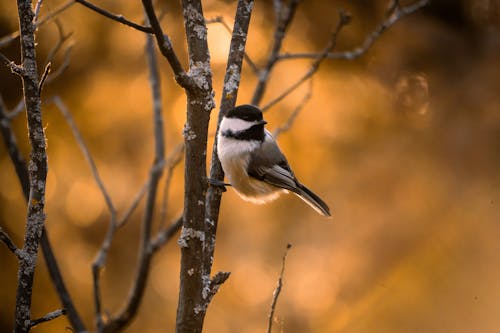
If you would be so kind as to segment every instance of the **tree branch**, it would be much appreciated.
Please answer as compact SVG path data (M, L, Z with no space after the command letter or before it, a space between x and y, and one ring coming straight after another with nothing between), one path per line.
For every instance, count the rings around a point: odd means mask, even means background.
M341 11L339 14L339 21L335 29L332 34L330 39L327 45L324 49L320 56L316 60L312 62L310 69L297 81L274 99L261 108L263 112L265 111L283 99L291 93L301 85L307 80L313 76L315 72L319 69L320 64L325 60L329 52L335 48L338 36L343 27L347 25L350 21L350 17L348 14Z
M70 7L75 3L75 0L68 0L68 1L64 3L53 11L35 23L35 27L38 28L40 27ZM12 42L18 38L19 38L19 30L1 38L0 39L0 48L6 47L7 46Z
M420 0L403 7L398 6L396 1L391 2L385 16L387 17L366 37L361 45L350 51L333 52L329 52L326 58L331 59L353 60L365 54L383 34L385 32L402 18L411 14L417 11L428 4L430 0ZM310 58L316 59L320 57L321 53L284 53L279 56L279 60L299 59Z
M121 15L117 15L112 13L93 4L85 0L73 0L76 2L88 8L105 17L125 25L133 28L140 31L148 33L153 33L152 27L146 27L128 20Z
M53 284L64 307L67 311L68 318L74 330L80 333L87 332L73 303L70 295L66 287L58 266L57 261L51 247L47 232L44 227L41 239L41 245L45 261ZM29 197L29 176L25 161L22 156L18 148L14 133L10 127L9 119L6 114L4 105L0 95L0 128L12 162L13 163L22 188L25 200L28 201Z
M297 105L284 124L273 131L273 135L276 140L282 133L283 133L289 130L293 125L297 117L303 109L305 105L310 99L312 96L312 84L313 80L309 80L310 84L309 84L307 92L304 96L300 103Z
M53 320L61 316L66 314L66 310L64 309L59 309L45 315L42 317L31 321L30 326L31 327L33 327L41 323L42 323Z
M22 256L20 251L21 251L14 243L7 233L0 227L0 239L15 256L19 259L21 259Z
M222 16L218 16L212 19L206 20L206 24L219 23L224 27L226 31L228 31L232 36L232 30L228 24L226 22ZM249 65L253 72L253 73L258 75L260 71L253 61L251 59L249 55L245 52L244 53L244 59L248 65Z
M285 34L292 21L300 0L290 0L287 7L283 7L282 3L274 8L280 11L276 13L276 25L274 35L273 45L266 65L260 72L257 85L254 92L251 102L254 105L259 105L265 92L271 71L279 58L279 54Z
M156 235L151 241L150 246L150 251L154 254L175 235L180 229L182 225L183 221L183 219L181 215L180 217L176 219L174 223L173 223L167 228L160 230Z
M150 80L153 102L153 114L155 154L153 165L150 171L149 185L145 211L142 223L141 232L141 240L139 250L138 266L136 270L136 276L132 288L130 289L128 298L124 307L117 316L112 318L105 326L104 332L115 332L121 330L129 324L136 314L142 300L150 270L150 265L153 252L150 250L151 232L158 185L163 172L164 155L165 145L162 110L160 80L160 76L156 58L153 37L147 36L146 52L150 71Z
M22 257L19 261L14 332L26 332L30 331L32 290L37 257L38 248L45 220L44 206L45 202L45 191L47 171L47 160L44 131L42 122L41 103L39 92L38 73L36 61L34 15L31 5L31 0L18 0L17 4L21 37L21 57L23 72L23 92L27 113L29 136L31 151L28 171L30 180L30 187L26 225Z
M185 88L190 85L192 85L192 81L189 77L185 72L180 62L175 53L170 39L168 35L164 34L155 11L151 0L142 0L143 6L152 29L152 33L155 35L158 47L163 56L167 59L174 73L176 81L179 85Z
M283 279L286 260L287 255L289 250L292 246L291 244L287 244L287 246L284 254L282 260L282 265L281 269L276 288L273 294L273 298L271 304L268 323L267 333L271 333L275 310L277 302L283 286Z
M235 15L234 25L228 58L222 94L220 110L218 116L216 137L219 130L220 123L225 113L235 106L237 98L239 85L241 77L242 64L245 52L244 52L246 44L249 25L254 3L252 0L240 0ZM215 247L215 242L222 192L219 187L209 187L206 202L206 221L207 235L205 247L204 270L206 276L210 277ZM224 173L217 154L217 140L214 140L212 159L210 171L210 178L216 180L223 181L224 177ZM206 306L211 301L207 300Z
M100 176L94 161L76 125L68 109L61 99L56 95L53 100L53 101L66 119L81 150L91 169L92 174L104 198L109 211L110 211L110 220L107 232L103 241L101 247L92 264L92 273L94 285L93 291L94 293L95 313L98 331L101 332L103 328L104 324L102 320L100 287L100 272L105 263L106 259L117 225L116 217L117 215L116 210Z
M212 87L212 75L207 38L207 30L201 0L183 0L182 5L189 59L189 84L184 85L187 97L187 113L184 131L185 153L184 205L183 224L181 235L178 242L181 248L180 283L176 322L176 329L178 333L201 332L205 315L204 302L204 292L207 280L203 273L204 244L205 240L205 202L207 187L206 158L208 131L211 110L215 107L214 94Z

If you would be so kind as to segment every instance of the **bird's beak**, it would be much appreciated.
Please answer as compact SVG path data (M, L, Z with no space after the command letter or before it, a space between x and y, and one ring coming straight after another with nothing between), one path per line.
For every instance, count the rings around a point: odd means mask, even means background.
M264 125L268 123L264 120L261 120L256 123L259 125Z

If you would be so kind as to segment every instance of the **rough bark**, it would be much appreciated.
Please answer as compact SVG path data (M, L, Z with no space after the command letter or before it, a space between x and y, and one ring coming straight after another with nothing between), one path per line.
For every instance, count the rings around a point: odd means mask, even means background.
M22 77L24 98L27 114L30 145L31 149L28 167L30 186L24 243L22 251L22 258L19 262L14 332L29 332L31 325L31 309L32 291L38 248L45 220L44 206L45 200L45 190L47 170L47 161L44 130L43 131L38 71L36 62L34 13L32 9L30 0L17 0L21 41Z

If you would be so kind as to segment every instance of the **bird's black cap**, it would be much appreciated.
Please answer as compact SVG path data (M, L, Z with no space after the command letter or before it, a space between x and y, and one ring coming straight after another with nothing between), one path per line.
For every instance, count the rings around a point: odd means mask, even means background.
M234 108L228 111L225 116L227 118L236 118L252 122L256 122L264 120L263 119L262 111L258 108L252 105L244 104L246 105L241 105Z

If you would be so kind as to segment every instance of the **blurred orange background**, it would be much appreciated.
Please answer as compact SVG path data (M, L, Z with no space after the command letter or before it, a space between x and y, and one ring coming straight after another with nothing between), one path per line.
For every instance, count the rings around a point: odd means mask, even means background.
M230 188L224 195L220 217L214 270L232 271L231 277L221 288L209 308L205 323L205 332L263 332L286 244L292 244L286 263L283 290L277 305L275 332L500 332L500 210L500 3L496 0L435 1L426 9L403 19L384 34L364 56L354 61L326 60L313 80L313 95L290 130L280 136L280 144L299 179L331 205L333 220L326 220L291 195L262 207L241 200ZM59 95L70 109L118 211L123 214L146 179L153 157L152 106L144 48L145 34L106 19L76 4L58 17L66 32L73 32L71 64L67 71L44 89L44 98ZM51 103L43 106L48 145L47 228L69 289L88 326L93 325L91 264L104 236L110 218L104 200L64 118ZM351 1L303 1L283 45L283 52L321 51L337 21L337 9L348 9L354 18L339 36L337 51L356 48L384 16L386 1ZM149 283L141 310L126 332L174 331L179 279L179 249L174 239L154 257ZM104 309L114 314L124 301L133 278L143 202L130 221L116 236L102 278ZM21 189L3 142L0 146L0 224L20 247L22 243L26 210ZM164 58L160 58L167 154L181 142L186 100ZM257 64L264 64L271 44L274 18L271 1L255 3L246 51ZM5 246L0 244L0 332L12 332L17 263ZM208 31L217 103L220 99L230 36L221 25L211 24ZM285 60L274 69L263 104L271 100L308 71L311 60ZM33 298L33 318L61 307L40 255ZM177 2L161 3L166 14L162 22L185 66L186 55L181 10ZM281 126L307 92L307 84L265 114L271 130ZM21 99L21 81L0 65L0 92L10 109ZM176 169L170 192L167 216L172 220L182 212L183 176L182 165ZM138 22L142 20L140 2L96 1L100 6ZM55 23L40 27L37 38L40 67L58 38ZM203 1L207 19L220 15L232 26L236 1ZM0 36L17 30L17 12L14 2L0 2ZM256 76L245 65L237 103L249 103L256 83ZM23 114L12 122L24 156L28 156L26 120ZM69 325L65 317L34 327L33 332L61 332ZM19 63L17 43L1 51ZM42 15L56 8L60 1L48 1L43 4ZM214 109L211 124L214 133L216 114ZM60 54L53 65L57 67L63 59Z

